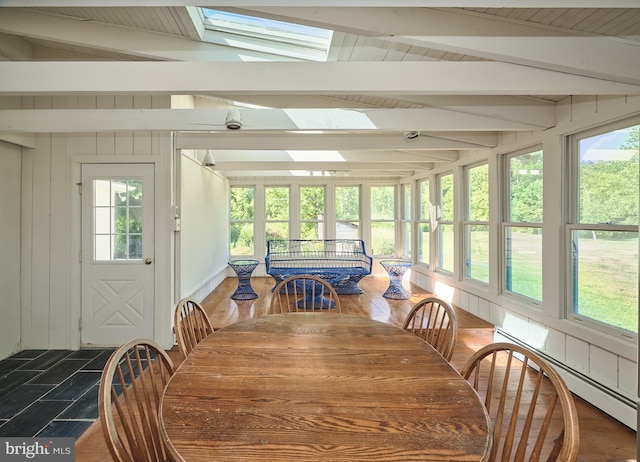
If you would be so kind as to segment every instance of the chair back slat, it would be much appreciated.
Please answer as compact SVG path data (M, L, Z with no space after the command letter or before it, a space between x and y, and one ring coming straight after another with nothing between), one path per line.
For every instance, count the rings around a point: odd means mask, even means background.
M428 297L416 303L408 314L403 324L403 329L407 330L430 344L449 362L453 354L457 337L457 321L455 313L452 307L446 302L435 297Z
M579 445L579 429L578 418L573 398L566 384L554 368L535 352L518 345L507 343L495 343L483 347L469 358L462 370L462 374L484 399L484 403L492 422L493 430L493 443L489 461L536 462L540 460L570 462L577 460Z
M195 299L187 297L180 300L176 307L174 317L174 327L179 350L185 359L196 346L200 342L214 331L212 324L205 310Z
M120 347L112 354L103 371L100 383L98 406L101 424L107 445L114 460L118 462L161 462L169 460L164 439L162 438L158 413L164 388L175 371L173 363L165 351L154 342L144 339L136 339Z
M325 280L319 277L311 275L294 275L283 280L274 288L270 304L269 314L283 313L306 312L323 312L340 314L342 312L341 307L340 300L334 288Z

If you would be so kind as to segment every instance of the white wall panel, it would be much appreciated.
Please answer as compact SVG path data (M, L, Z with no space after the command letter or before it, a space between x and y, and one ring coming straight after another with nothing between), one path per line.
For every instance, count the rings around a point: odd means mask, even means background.
M0 142L0 214L2 218L2 224L0 228L0 291L2 298L0 309L2 320L0 324L0 360L19 350L20 339L20 261L21 223L20 219L21 199L20 185L21 179L21 148L11 144Z
M31 228L23 228L23 232L30 234L32 248L23 254L25 269L31 271L31 285L26 289L30 292L31 302L29 307L23 305L24 309L29 311L28 315L22 317L22 325L23 333L22 342L24 348L46 348L49 344L51 311L50 306L51 263L50 220L52 211L50 207L51 179L51 137L47 134L37 135L32 167ZM65 262L55 262L60 265Z
M634 396L637 390L638 378L637 370L635 362L630 361L625 358L620 357L618 363L618 374L619 386L622 391L630 396Z
M157 299L158 306L166 306L164 313L166 320L155 324L161 339L165 330L170 331L171 301L170 290L171 242L168 215L170 207L170 184L164 185L172 176L165 171L171 167L170 157L172 152L171 137L167 134L145 132L138 134L106 133L73 133L73 127L69 127L69 133L39 134L36 138L36 148L23 153L22 190L22 256L21 265L22 331L22 348L77 348L80 336L78 330L80 273L77 268L79 243L74 237L74 227L80 227L80 220L77 180L71 172L79 158L89 162L93 158L102 162L109 158L115 161L131 162L137 155L147 163L152 158L160 166L156 180L156 221L162 225L156 227L158 249L156 253L157 274L161 280L157 282L160 294ZM79 108L116 107L133 108L135 97L74 96L50 98L46 97L23 97L23 108ZM145 97L136 101L137 107L146 106L169 107L170 97Z
M69 192L71 184L69 166L65 156L59 154L67 151L67 142L69 137L63 134L51 134L50 191L49 195L50 221L49 229L50 257L51 266L50 281L49 306L50 311L49 342L60 347L71 348L71 338L69 334L71 322L70 299L70 275L72 262L70 261L71 243L69 238L70 196ZM64 162L59 160L64 158Z
M193 296L216 275L226 269L229 256L228 191L228 181L190 157L183 155L181 159L181 211L180 252L181 284L180 297Z
M618 387L618 356L612 353L590 344L589 355L590 375L600 383L606 384L609 387L614 389Z
M566 357L566 349L565 334L558 330L553 328L549 328L547 337L546 348L547 352L552 356L556 358L563 359Z

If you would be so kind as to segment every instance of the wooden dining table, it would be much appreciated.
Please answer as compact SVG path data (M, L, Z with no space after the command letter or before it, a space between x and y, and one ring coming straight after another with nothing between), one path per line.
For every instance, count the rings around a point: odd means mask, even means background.
M491 444L489 417L477 394L466 380L426 342L397 327L362 317L325 313L294 313L268 315L238 322L216 331L197 346L178 368L166 387L160 409L162 432L174 461L198 462L205 461L423 461L428 460L473 461L485 460Z

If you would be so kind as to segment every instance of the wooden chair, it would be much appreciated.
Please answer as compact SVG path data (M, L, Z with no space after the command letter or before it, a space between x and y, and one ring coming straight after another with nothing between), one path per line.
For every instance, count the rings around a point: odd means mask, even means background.
M310 275L296 275L283 279L273 290L270 306L269 313L273 314L278 313L283 313L317 311L321 311L335 313L341 313L341 304L335 289L326 281L322 278Z
M414 334L433 346L447 361L450 361L456 344L458 327L455 313L451 306L446 302L433 296L422 300L415 304L405 319L402 328Z
M179 349L182 355L186 358L199 342L212 333L214 330L209 318L202 306L195 300L191 298L184 298L177 303L174 315L174 328Z
M489 461L536 461L540 460L569 462L577 460L579 445L579 429L578 416L573 398L566 384L557 371L533 351L511 343L495 343L483 347L469 358L461 373L479 393L491 418L493 430L493 444Z
M161 399L166 384L175 371L173 363L165 351L158 345L152 341L144 339L135 339L123 345L112 354L103 371L100 382L98 407L100 420L106 442L114 461L121 462L156 462L169 460L164 440L161 435L158 413Z

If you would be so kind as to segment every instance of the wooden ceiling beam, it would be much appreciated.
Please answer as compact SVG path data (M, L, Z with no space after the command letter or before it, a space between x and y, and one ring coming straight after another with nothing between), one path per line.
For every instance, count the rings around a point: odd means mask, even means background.
M198 0L198 6L213 8L238 7L356 7L360 8L375 7L401 8L410 7L421 7L450 8L458 7L481 8L603 8L602 0ZM0 7L138 7L149 7L149 0L2 0ZM153 6L189 6L193 5L193 0L154 0ZM637 7L637 0L608 0L606 6L612 8L632 8Z
M265 133L274 132L305 132L364 133L421 131L532 131L548 129L548 126L538 126L512 121L460 113L434 108L419 109L241 109L242 126L240 130L227 130L226 125L228 111L223 109L66 109L0 110L0 131L20 133L47 132L51 133L68 132L161 131L225 132L231 135L249 132Z
M226 94L317 95L329 94L416 95L633 95L640 94L640 85L627 84L507 63L493 62L0 62L0 95L111 94L161 94L222 95ZM70 76L83 76L79 80Z

